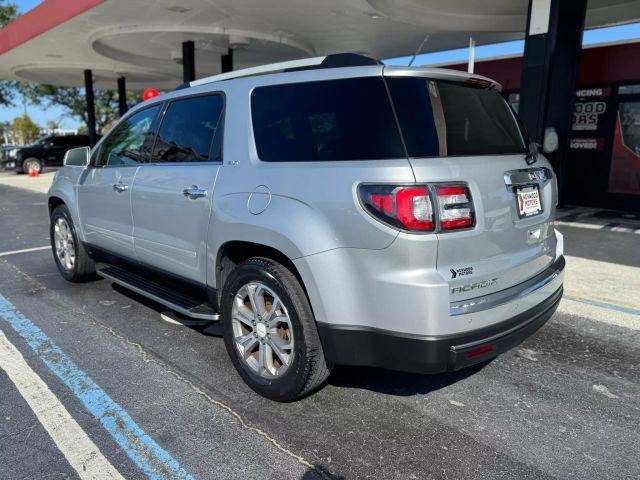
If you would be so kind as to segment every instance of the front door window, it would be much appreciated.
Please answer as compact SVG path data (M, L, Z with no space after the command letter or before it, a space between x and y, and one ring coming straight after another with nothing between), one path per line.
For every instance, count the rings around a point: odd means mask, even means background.
M97 159L96 166L123 166L142 163L150 152L151 140L152 135L150 129L154 119L161 106L157 105L136 113L127 118L115 128L103 142Z

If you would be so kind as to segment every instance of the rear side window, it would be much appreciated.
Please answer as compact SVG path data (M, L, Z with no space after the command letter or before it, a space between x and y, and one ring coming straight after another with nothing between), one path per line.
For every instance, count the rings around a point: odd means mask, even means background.
M144 162L150 150L151 140L153 136L151 129L152 123L161 106L157 105L138 112L130 116L115 127L104 140L99 150L96 166L133 165Z
M154 151L152 162L156 163L175 162L202 162L221 161L221 135L222 131L221 124L224 101L222 95L206 95L178 100L171 102L165 114L155 142Z
M57 137L57 141L56 144L60 146L67 147L72 147L87 146L89 145L89 141L88 137L82 136L76 136L72 135L70 136Z
M89 144L89 140L88 136L71 136L69 142L68 146L69 145L74 147L77 146L88 146Z
M251 95L252 123L257 151L260 159L269 162L356 160L390 159L404 157L402 144L382 77L369 77L280 85L256 88Z
M422 78L388 78L388 84L410 157L516 154L526 152L522 134L516 119L508 105L499 92L474 86L451 82L427 80Z
M85 146L89 144L88 139L84 142L82 141L82 137L74 136L68 136L53 137L53 145L57 147L66 147Z

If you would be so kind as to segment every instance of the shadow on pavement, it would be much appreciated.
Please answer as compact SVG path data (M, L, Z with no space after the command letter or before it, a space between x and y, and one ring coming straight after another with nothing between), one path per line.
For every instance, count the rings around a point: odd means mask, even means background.
M640 267L640 250L638 246L640 242L640 234L602 230L593 230L565 225L560 225L556 228L564 235L564 255L579 257L587 259L634 267Z
M301 480L344 480L345 477L335 475L331 473L322 466L317 466L309 469L302 475Z
M456 372L449 372L437 374L418 374L363 367L352 367L336 366L328 380L328 384L344 388L355 388L366 389L374 392L398 396L410 396L418 394L426 394L441 389L477 373L492 361L488 361Z
M489 361L454 372L449 372L438 374L417 374L366 367L356 367L336 366L328 379L327 384L340 387L365 389L375 392L398 396L409 396L419 394L426 394L440 389L462 380L478 372L493 360ZM162 319L171 323L181 324L204 335L222 337L221 321L196 321L167 310L167 308L157 303L116 284L112 284L112 288L119 293L158 312Z
M565 237L564 247L566 255L579 257L587 259L636 267L640 267L640 251L637 247L640 237L640 213L577 207L566 207L558 210L557 219L558 223L557 228Z

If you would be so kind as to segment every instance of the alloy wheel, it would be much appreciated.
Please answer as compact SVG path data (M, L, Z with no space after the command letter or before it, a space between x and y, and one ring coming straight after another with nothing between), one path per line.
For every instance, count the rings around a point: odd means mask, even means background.
M261 282L254 281L246 284L240 288L234 298L232 310L232 323L234 343L240 358L250 370L264 378L276 378L281 376L292 363L294 352L294 339L292 323L285 305L274 291Z
M75 245L71 229L65 218L59 217L55 220L54 229L54 236L55 252L60 264L63 266L66 271L72 271L74 267L76 258Z
M27 160L25 164L27 172L30 170L32 170L36 172L40 172L41 170L41 165L39 161L35 160Z

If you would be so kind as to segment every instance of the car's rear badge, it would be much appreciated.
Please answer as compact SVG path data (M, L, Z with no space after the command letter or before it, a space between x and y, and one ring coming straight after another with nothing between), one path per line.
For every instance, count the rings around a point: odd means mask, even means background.
M450 269L452 276L451 278L454 279L458 277L459 276L463 276L472 275L473 273L473 267L462 267L464 268L454 269Z
M465 285L455 287L451 288L451 293L455 294L472 291L472 290L481 289L497 285L498 279L494 278L492 279L486 280Z

